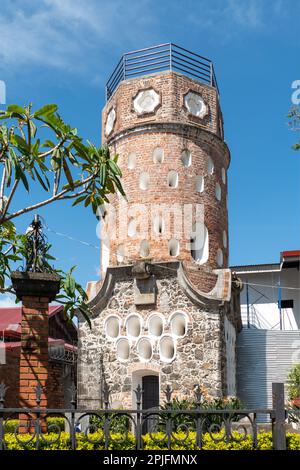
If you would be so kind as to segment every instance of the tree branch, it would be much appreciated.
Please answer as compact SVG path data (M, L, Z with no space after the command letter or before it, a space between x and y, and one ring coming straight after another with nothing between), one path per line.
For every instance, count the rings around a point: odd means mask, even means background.
M4 213L1 219L0 218L0 223L2 223L12 219L21 215L28 212L32 211L49 204L57 200L62 199L66 199L68 198L63 196L70 191L70 188L66 188L57 194L48 199L47 199L36 204L31 206L29 206L16 212L11 214L7 217L6 218ZM80 182L75 185L75 188L78 188L88 183L94 179L95 175L92 175ZM72 195L72 197L76 197L79 193L76 193L76 194ZM81 193L79 194L83 194L86 190L86 187Z
M8 198L7 203L6 203L3 211L1 215L0 223L2 223L9 219L10 218L5 218L5 216L7 212L12 199L16 190L20 180L18 179L16 180L15 180L10 194Z

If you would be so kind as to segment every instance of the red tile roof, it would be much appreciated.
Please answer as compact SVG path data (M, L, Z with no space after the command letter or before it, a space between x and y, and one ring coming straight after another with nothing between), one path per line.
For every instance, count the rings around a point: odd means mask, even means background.
M20 328L21 320L21 306L19 307L4 307L0 308L0 335L4 330L9 331L13 334L17 332L18 336L21 332L21 326ZM60 305L49 305L49 317L51 317L59 312L63 307Z

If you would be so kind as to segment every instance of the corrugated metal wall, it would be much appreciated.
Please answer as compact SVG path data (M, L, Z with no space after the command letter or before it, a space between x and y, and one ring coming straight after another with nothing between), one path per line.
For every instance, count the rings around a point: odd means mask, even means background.
M288 372L293 364L300 361L300 331L280 331L253 329L248 329L244 328L238 335L237 342L237 392L239 397L246 407L257 408L263 408L272 407L272 382L286 382Z

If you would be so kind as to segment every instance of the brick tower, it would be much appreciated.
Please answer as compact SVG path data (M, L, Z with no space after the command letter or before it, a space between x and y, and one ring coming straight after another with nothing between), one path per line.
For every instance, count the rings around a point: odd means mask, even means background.
M204 385L212 395L235 394L235 336L240 324L238 291L234 286L228 264L227 173L230 160L229 150L223 138L223 124L216 81L212 62L171 43L148 49L125 54L107 83L107 102L102 115L102 141L109 146L112 155L118 154L123 176L122 180L127 200L115 195L103 212L101 263L102 280L96 283L89 283L90 303L93 310L92 330L81 320L79 331L82 363L79 363L79 399L84 406L91 406L94 400L102 402L99 385L105 381L111 382L114 404L134 406L134 390L139 383L144 389L143 407L155 406L164 399L162 391L168 382L179 396L189 395L196 383Z

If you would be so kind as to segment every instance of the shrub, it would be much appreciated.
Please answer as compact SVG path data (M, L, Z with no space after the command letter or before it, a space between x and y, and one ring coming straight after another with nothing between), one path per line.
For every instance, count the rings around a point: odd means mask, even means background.
M224 422L224 416L221 414L210 414L214 410L230 410L241 409L242 407L240 400L234 397L229 397L227 398L204 398L199 405L194 401L184 399L182 400L175 398L169 403L164 403L161 408L165 410L169 409L174 410L178 410L179 413L175 415L172 421L173 429L180 431L180 428L184 429L195 430L196 424L192 414L180 414L180 410L192 410L198 408L206 410L210 413L206 414L202 414L201 417L203 420L203 432L216 431L221 427ZM155 428L156 430L164 432L167 418L171 416L166 413L161 416ZM237 414L232 414L229 421L233 422L238 421L241 417Z
M289 373L288 378L288 390L289 400L293 400L300 397L300 363L298 363L293 366Z
M65 419L61 417L48 417L47 416L46 421L49 431L57 432L59 428L61 432L65 430ZM5 432L8 433L14 433L17 427L20 423L18 419L8 419L5 423Z
M215 442L209 433L203 434L203 450L252 450L253 446L251 436L246 436L245 440L239 441L241 435L237 431L233 431L233 435L236 441L233 440L228 443L223 441ZM44 434L44 439L40 439L40 450L71 450L70 434L62 432L58 441L51 445L48 441L55 440L59 435L55 433ZM89 434L89 438L95 442L89 442L84 434L76 433L77 445L77 450L104 450L104 437L102 432ZM187 437L184 432L174 434L172 438L172 450L196 450L197 448L195 443L196 439L195 432L190 432ZM109 450L134 450L135 446L135 439L133 434L129 433L125 436L119 433L111 434L111 441L109 446ZM166 450L167 446L166 442L162 440L164 437L164 433L159 432L152 435L147 434L142 437L144 450ZM14 434L9 433L4 435L6 444L8 450L35 450L36 441L35 438L28 444L23 444L18 442ZM272 434L269 432L263 432L258 434L258 450L272 450ZM297 434L287 433L287 449L292 450L300 450L300 436ZM25 434L18 437L24 440L29 439L31 435ZM223 435L220 433L213 434L214 439L220 439Z

